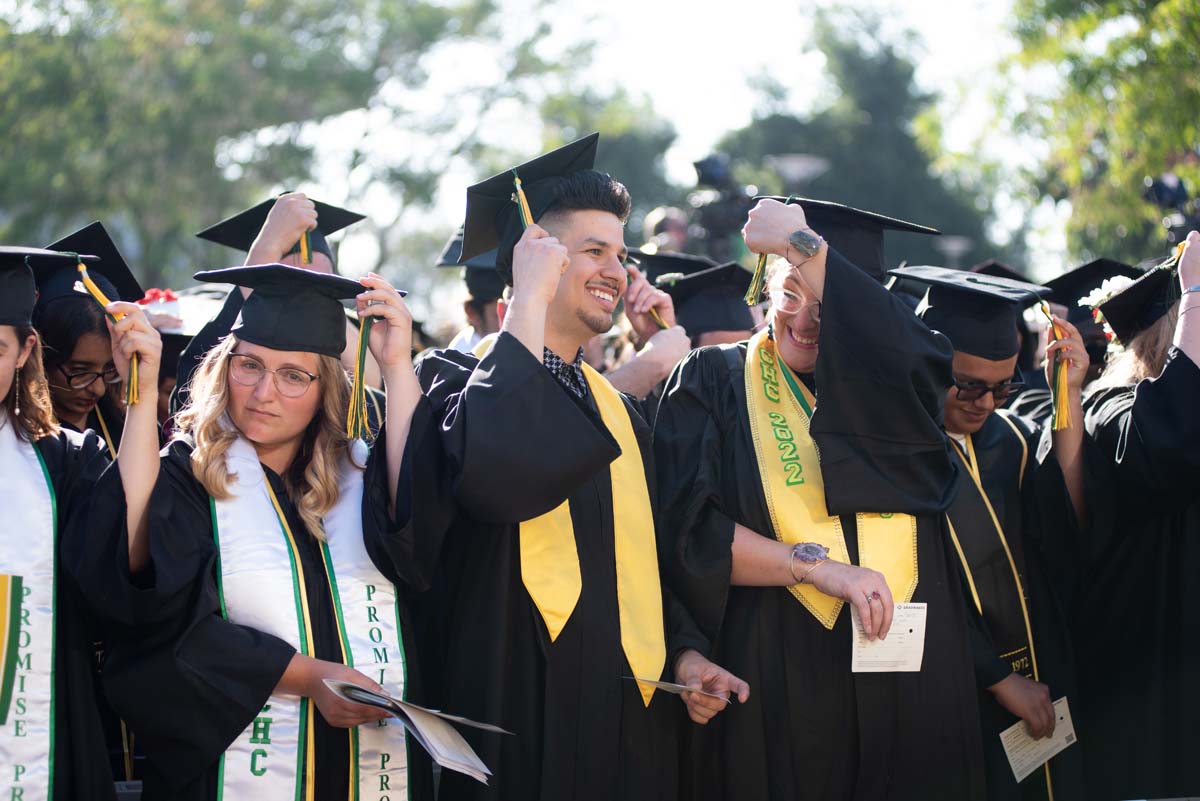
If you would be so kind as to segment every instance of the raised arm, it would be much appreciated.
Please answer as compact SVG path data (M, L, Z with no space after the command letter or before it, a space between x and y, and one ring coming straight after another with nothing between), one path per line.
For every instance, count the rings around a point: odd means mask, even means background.
M111 315L124 315L120 321L108 323L112 342L113 360L123 381L127 383L131 380L130 365L135 354L138 361L137 389L140 401L127 407L124 431L117 462L126 496L126 523L128 534L127 546L130 572L136 574L144 568L149 558L147 509L160 467L157 411L158 375L162 344L160 335L150 324L140 306L134 303L114 302L105 309Z

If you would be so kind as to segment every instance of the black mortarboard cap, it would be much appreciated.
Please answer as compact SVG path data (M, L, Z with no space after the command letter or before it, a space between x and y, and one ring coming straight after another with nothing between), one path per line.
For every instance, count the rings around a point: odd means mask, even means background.
M357 280L280 264L270 264L203 271L193 275L196 280L214 283L230 283L253 290L244 303L239 320L231 330L239 339L276 350L309 352L339 357L346 346L345 316L341 300L353 298L367 290Z
M949 338L955 350L993 361L1003 360L1017 355L1020 349L1020 316L1023 310L1048 293L1048 289L1038 285L990 275L930 266L915 266L891 270L888 274L927 285L928 289L924 299L917 309L917 313L931 330L939 331Z
M939 230L906 221L828 201L798 198L770 197L780 202L788 202L802 206L809 226L824 238L829 245L849 261L881 282L888 267L884 253L884 233L889 230L939 236Z
M51 270L57 268L74 270L78 262L74 254L63 254L44 249L14 246L0 246L0 325L29 326L38 293L33 265L41 264ZM95 262L94 257L83 257L90 262Z
M735 261L686 274L669 271L658 276L654 284L671 295L675 307L676 319L691 337L714 331L751 331L754 327L754 319L744 299L752 279L752 273Z
M464 228L460 226L447 242L436 264L438 268L463 266L495 270L496 260L496 252L494 248L484 253L472 257L464 262L462 259L463 235Z
M278 197L273 197L217 223L195 234L200 238L244 252L249 251L265 222ZM364 215L325 203L313 200L317 216L317 227L309 232L310 245L314 252L321 252L334 261L332 252L325 237L365 219ZM300 246L298 240L288 252L293 253L299 252Z
M522 234L523 227L514 197L513 170L506 170L468 188L466 213L461 258L467 260L493 249L497 249L496 262L497 270L505 282L510 282L512 250ZM558 191L566 177L578 172L592 169L595 161L599 133L593 133L514 168L527 198L532 218L535 222L558 200Z
M635 250L630 253L631 261L635 261L649 282L656 283L662 275L676 274L687 276L718 266L718 262L708 257L704 256L665 251L649 252Z
M1133 337L1149 328L1165 315L1182 296L1174 261L1152 268L1128 286L1097 306L1118 340L1127 347Z
M135 302L143 297L144 292L103 224L96 221L47 246L49 250L65 253L84 253L96 257L96 261L85 260L89 276L110 301ZM88 297L75 287L80 278L76 263L65 262L60 259L39 259L31 259L39 291L38 306L42 306L54 300L69 297Z
M468 259L465 263L461 262L463 236L463 228L460 227L447 243L438 259L436 267L462 267L461 275L472 299L483 302L494 301L502 296L505 284L496 269L496 250L494 249Z
M1024 282L1028 281L1028 277L1021 271L1003 262L994 259L990 259L973 266L969 268L969 272L1005 278L1011 280Z
M1074 323L1081 319L1091 319L1091 307L1080 307L1080 300L1086 297L1098 288L1107 280L1120 276L1137 280L1143 273L1137 268L1115 260L1101 258L1066 272L1049 281L1045 285L1052 290L1047 299L1067 307L1069 311L1068 319Z

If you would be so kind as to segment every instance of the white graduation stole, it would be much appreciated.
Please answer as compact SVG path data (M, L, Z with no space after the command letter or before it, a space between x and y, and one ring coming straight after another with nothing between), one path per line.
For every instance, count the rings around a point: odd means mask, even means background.
M53 797L54 691L56 498L47 470L36 447L18 437L12 424L0 410L0 508L6 518L0 528L0 798L16 797L28 801L47 801Z
M308 656L314 652L302 569L294 538L310 536L306 531L291 532L251 444L239 436L227 453L231 498L211 501L218 553L222 613L228 620L277 636ZM364 547L361 520L363 473L344 460L339 474L339 501L324 519L326 542L321 546L345 663L368 675L395 697L404 697L406 662L401 635L396 587L375 568ZM222 801L314 798L313 717L319 713L311 699L273 693L261 712L221 757L219 782ZM408 796L406 740L401 723L392 720L361 726L351 733L349 800L397 801Z

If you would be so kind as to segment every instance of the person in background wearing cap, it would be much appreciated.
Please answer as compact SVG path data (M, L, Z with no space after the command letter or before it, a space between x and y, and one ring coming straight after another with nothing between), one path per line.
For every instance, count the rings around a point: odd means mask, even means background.
M89 801L114 798L114 789L97 702L93 671L94 643L100 637L93 614L81 596L64 542L68 525L111 458L99 434L91 430L80 433L67 430L56 421L43 368L41 339L31 324L36 295L34 275L76 268L81 261L95 266L96 258L36 249L0 247L0 477L0 505L6 520L0 531L0 653L0 761L3 766L3 792L6 797L55 801ZM156 378L161 342L135 303L111 302L100 312L124 318L104 325L105 344L111 343L113 368L121 380L129 381L131 357L139 359L139 402L128 407L118 470L133 482L150 472L157 461ZM131 515L145 506L145 497L130 497Z
M82 290L76 266L68 261L33 260L39 297L33 313L33 324L42 340L44 368L56 416L61 426L74 431L95 430L105 441L107 454L114 457L121 443L124 412L121 389L103 309ZM90 269L90 276L108 299L132 302L141 298L142 291L112 239L100 222L94 222L47 247L51 250L95 255L98 259Z
M198 233L197 237L246 253L245 265L281 263L327 274L337 274L333 251L325 237L365 219L364 215L314 200L299 192L288 192L262 202ZM197 334L181 356L172 407L176 411L184 406L191 377L204 354L229 332L249 291L243 287L239 293L231 293L220 313ZM354 372L355 344L358 334L353 322L345 320L345 342L341 358L347 372ZM375 390L381 388L380 373L372 355L367 353L365 375L367 385ZM372 429L377 428L383 401L376 393L371 393Z
M882 287L882 217L815 200L791 204L762 198L751 212L742 234L750 251L779 256L765 285L772 302L769 327L745 343L696 349L672 375L656 420L654 438L662 511L664 576L715 645L714 658L755 687L749 703L727 711L702 730L695 730L685 764L685 798L748 801L854 799L983 799L984 776L964 592L955 556L939 522L953 494L955 475L940 424L945 385L950 384L950 348L914 317L910 307ZM852 673L852 607L868 640L889 636L895 603L927 603L924 656L918 673ZM863 260L848 261L842 246ZM828 226L809 221L823 214Z
M909 267L890 271L892 275L927 289L917 313L929 328L947 337L953 347L953 384L946 392L944 424L959 473L959 488L946 517L982 625L973 643L990 801L1085 799L1081 749L1068 748L1018 784L1001 742L1001 733L1021 719L1036 740L1053 735L1061 712L1052 704L1064 697L1073 713L1081 709L1065 605L1077 580L1077 559L1066 545L1086 523L1083 458L1085 445L1081 393L1090 362L1080 333L1068 320L1054 316L1063 338L1047 337L1047 384L1053 386L1056 361L1067 370L1070 425L1051 433L1001 407L1019 377L1020 313L1051 290L1022 281L934 267Z
M743 701L750 689L701 655L708 645L670 595L662 594L658 571L649 431L633 401L615 391L580 355L584 342L610 328L614 311L626 291L624 226L631 204L625 186L593 169L596 134L517 167L533 222L522 232L510 171L469 188L463 258L497 247L497 267L512 292L499 336L480 358L451 350L430 351L417 364L419 378L434 412L428 429L406 463L418 478L413 527L419 537L444 537L442 549L427 670L440 676L435 703L460 715L486 717L519 734L511 739L464 733L495 774L488 786L443 773L438 800L636 801L676 797L678 700L638 680L669 680L722 695L734 691ZM724 707L726 700L687 692L684 700L694 717L707 719ZM654 324L631 309L632 321L643 330Z
M1091 529L1073 545L1080 572L1084 577L1072 619L1083 704L1079 717L1090 801L1193 796L1200 788L1200 672L1200 622L1194 598L1200 573L1200 244L1200 233L1190 232L1181 258L1155 268L1097 305L1104 323L1125 351L1114 355L1085 401L1087 430L1104 458L1087 460Z
M1087 299L1098 293L1103 294L1101 287L1110 286L1117 282L1127 284L1139 277L1143 271L1115 260L1100 258L1068 271L1045 283L1051 291L1046 299L1052 310L1064 317L1079 330L1088 353L1090 365L1084 384L1085 394L1103 370L1107 361L1109 340L1099 323L1095 322L1093 309ZM1006 408L1040 425L1049 418L1054 408L1049 388L1040 386L1031 388L1027 385L1025 389L1012 394ZM1164 346L1161 353L1164 358L1166 350Z
M629 322L630 340L634 349L631 357L604 375L616 389L637 399L645 404L641 411L646 421L652 421L657 395L665 379L690 349L688 333L680 324L670 324L661 330L650 315L650 309L658 310L664 321L676 321L673 302L668 293L654 287L637 267L627 266L628 285L623 300L625 319Z
M400 459L420 392L411 363L409 314L396 290L373 273L357 281L277 264L198 272L197 279L251 288L231 334L206 354L194 378L189 404L178 416L176 437L164 452L155 475L137 485L151 496L144 520L126 529L122 486L132 492L127 476L106 472L87 505L87 530L75 538L81 564L93 565L82 581L88 599L111 621L137 634L114 644L106 672L106 689L114 706L134 729L148 754L143 799L317 798L432 796L432 775L419 748L409 754L403 729L378 710L339 699L323 682L334 678L397 696L420 697L419 677L409 631L406 590L425 583L419 542L394 543L389 555L366 549L363 530L395 527L415 495L400 483ZM368 342L388 380L388 425L367 455L346 437L348 405L363 411L339 360L345 342L343 299L356 298L359 315L376 318Z

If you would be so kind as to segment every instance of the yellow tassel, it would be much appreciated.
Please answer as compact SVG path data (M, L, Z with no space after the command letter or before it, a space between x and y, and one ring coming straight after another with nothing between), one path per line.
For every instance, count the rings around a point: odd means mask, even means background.
M513 171L513 180L516 198L520 216L524 228L526 228L534 223L530 208L525 194L522 187L522 183L515 169Z
M1059 354L1056 353L1053 373L1052 396L1053 403L1052 430L1057 431L1069 428L1071 424L1070 415L1067 363L1059 359ZM1049 321L1053 341L1060 341L1064 335L1062 330L1054 321L1049 306L1043 301L1040 305L1042 311Z
M744 298L745 302L748 306L754 306L761 302L761 298L764 287L767 258L767 254L760 254L752 278L750 285Z
M104 308L111 302L90 277L83 262L79 262L76 267L81 277L81 282L90 295ZM138 360L136 354L131 358L129 375L126 388L126 405L134 405L139 402L138 383ZM124 318L124 314L108 315L115 322Z
M312 259L310 239L308 231L305 231L301 236L299 244L300 248L300 253L301 263L307 265L312 263Z

